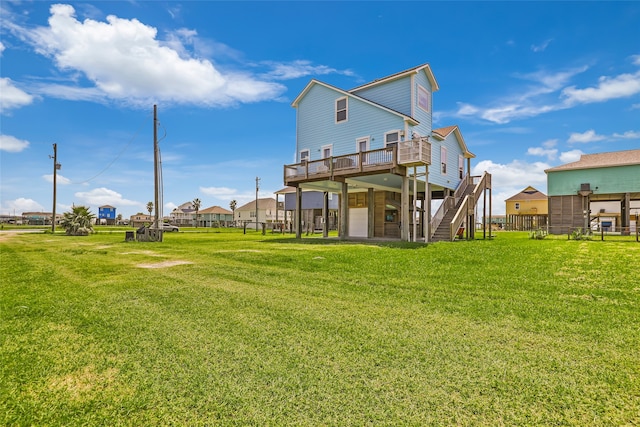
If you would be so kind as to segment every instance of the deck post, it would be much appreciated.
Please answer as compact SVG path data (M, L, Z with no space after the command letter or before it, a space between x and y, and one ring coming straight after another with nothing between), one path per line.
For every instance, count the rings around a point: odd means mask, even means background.
M375 232L375 222L374 189L372 188L368 188L368 193L367 198L368 196L367 206L368 210L367 211L368 218L367 236L369 238L374 238Z
M423 225L424 231L424 239L425 243L430 243L431 225L431 185L428 181L428 166L425 176L425 186L424 213L424 221Z
M401 241L410 241L409 236L410 232L409 227L410 222L409 201L409 178L405 172L402 178L401 197Z
M342 182L340 204L340 229L339 236L341 240L346 240L348 236L348 185L346 181Z
M328 194L329 194L326 190L323 194L323 209L322 213L323 221L323 238L327 238L328 236L329 224L329 199Z
M295 221L296 238L299 239L301 238L302 224L301 226L302 220L302 190L298 185L296 188L296 205L295 216L294 223Z

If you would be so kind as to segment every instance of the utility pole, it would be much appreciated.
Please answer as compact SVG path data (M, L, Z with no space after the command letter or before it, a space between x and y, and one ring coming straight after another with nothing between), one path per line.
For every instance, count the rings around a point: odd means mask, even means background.
M157 106L158 105L154 104L153 121L153 132L154 154L154 205L155 209L154 214L154 227L157 233L160 228L159 223L159 167L158 165L159 153L157 135L157 129L158 125L157 120Z
M56 211L56 194L57 170L61 168L61 164L57 163L57 144L54 142L53 147L54 153L52 157L51 155L48 157L53 159L53 196L52 219L52 233L55 233Z
M258 200L259 184L260 178L258 177L256 177L256 201L255 206L256 226L256 231L258 231Z

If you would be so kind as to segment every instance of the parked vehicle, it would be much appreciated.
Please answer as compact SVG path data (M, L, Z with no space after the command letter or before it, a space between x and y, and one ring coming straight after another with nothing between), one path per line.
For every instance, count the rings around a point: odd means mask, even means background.
M162 229L165 231L172 232L179 232L179 227L168 223L163 223Z

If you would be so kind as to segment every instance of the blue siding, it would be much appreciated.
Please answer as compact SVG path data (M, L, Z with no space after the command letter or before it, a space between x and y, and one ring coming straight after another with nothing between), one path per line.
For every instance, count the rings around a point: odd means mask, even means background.
M353 92L355 94L369 100L409 116L411 116L411 80L410 75L390 82Z
M547 172L548 196L576 195L582 183L589 183L593 191L602 194L637 192L640 187L640 165L628 165L624 166L569 170L551 171Z
M432 86L423 70L415 76L413 89L414 91L414 101L412 116L421 123L415 128L416 132L423 136L431 135L432 127L433 97ZM418 107L418 85L424 87L429 93L429 99L430 103L428 112L424 111L422 108Z
M322 157L321 147L332 144L333 155L342 155L356 152L356 138L370 137L370 149L384 148L384 133L394 130L404 130L404 121L403 117L370 104L354 97L349 97L348 104L348 121L335 124L335 101L345 94L321 85L317 84L310 88L305 97L298 102L297 123L297 148L296 157L299 162L299 154L301 150L310 150L310 160L316 160Z
M451 189L455 189L460 181L458 169L458 163L459 155L462 153L458 139L452 131L443 142L431 137L432 149L432 164L429 173L429 182L436 185ZM444 176L441 172L441 146L447 147L447 172Z

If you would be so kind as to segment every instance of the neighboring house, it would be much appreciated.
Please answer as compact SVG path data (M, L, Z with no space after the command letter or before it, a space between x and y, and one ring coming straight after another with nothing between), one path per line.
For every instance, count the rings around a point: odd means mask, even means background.
M593 227L598 221L599 213L610 214L619 213L619 223L617 227L625 234L635 228L640 208L640 150L632 150L582 155L579 161L558 166L546 170L548 187L549 208L549 232L553 234L567 234L579 228L585 229ZM607 207L594 211L593 207L602 202L614 202L609 204L611 212L607 212ZM598 210L605 209L605 213Z
M302 231L311 232L318 230L328 231L337 229L337 221L339 204L337 195L332 193L327 193L309 190L311 191L302 191L301 198L301 203ZM295 224L289 222L296 209L296 189L293 187L287 187L275 193L277 201L280 195L284 195L284 208L287 218L287 229L295 230ZM325 214L324 209L324 201L325 193L328 198L327 204L328 208ZM326 222L327 227L323 227Z
M51 225L52 212L22 212L22 224L35 225ZM55 224L58 224L63 215L56 215L57 220Z
M546 228L548 219L548 199L546 195L533 187L529 185L519 193L505 200L506 206L506 230L529 231L541 228Z
M231 225L233 221L233 215L232 211L223 208L219 206L213 206L205 209L199 210L198 215L198 226L205 227L227 227ZM195 217L195 212L193 214Z
M99 224L108 225L115 225L116 221L116 208L112 206L108 205L98 207L98 218Z
M256 228L256 223L262 224L263 222L269 228L273 226L277 223L281 223L285 221L284 202L278 202L273 198L261 198L257 200L258 203L257 216L256 218L256 199L240 207L236 208L234 215L234 221L243 226L246 224L247 228Z
M193 206L192 202L185 202L173 210L170 214L170 222L175 225L182 226L191 226L195 225L195 210Z
M294 223L302 223L302 191L310 190L337 195L339 199L338 221L340 237L385 238L408 240L452 240L464 223L469 235L473 236L474 206L491 186L490 175L485 173L482 177L470 177L470 159L476 157L468 150L459 128L452 126L432 129L433 95L439 88L429 65L425 64L366 84L350 90L344 90L313 79L291 104L296 110L296 164L284 165L284 184L296 188L297 205ZM441 210L432 215L430 202L442 199ZM298 238L303 227L296 227Z
M131 215L129 221L129 225L135 228L138 228L143 226L152 224L154 220L154 217L150 215L141 213L138 213L134 215Z

